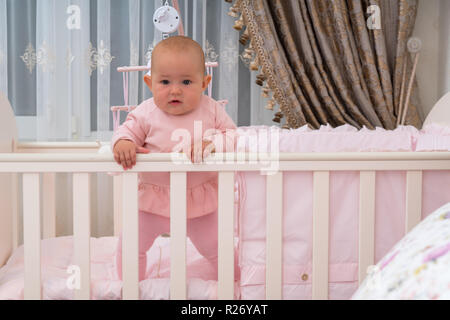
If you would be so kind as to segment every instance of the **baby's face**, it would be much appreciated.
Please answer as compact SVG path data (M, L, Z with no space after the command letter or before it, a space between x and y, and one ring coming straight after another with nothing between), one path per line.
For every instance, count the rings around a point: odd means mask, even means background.
M182 53L171 51L167 49L159 52L151 73L151 77L150 81L146 81L153 93L154 101L158 108L172 115L181 115L190 112L198 107L202 93L206 88L211 78L212 77L203 75L203 66L201 66L201 61L194 51L189 49Z

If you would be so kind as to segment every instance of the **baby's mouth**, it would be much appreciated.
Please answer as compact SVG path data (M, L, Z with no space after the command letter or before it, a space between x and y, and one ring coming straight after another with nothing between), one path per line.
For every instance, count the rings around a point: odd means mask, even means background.
M172 104L177 104L181 103L181 101L177 99L172 99L174 100L170 100L169 103Z

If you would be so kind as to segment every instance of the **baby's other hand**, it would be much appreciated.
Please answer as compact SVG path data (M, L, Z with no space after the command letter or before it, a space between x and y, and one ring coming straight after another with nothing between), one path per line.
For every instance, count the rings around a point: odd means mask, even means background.
M136 163L136 153L149 153L149 150L139 146L136 146L133 141L127 140L119 140L115 145L113 151L115 160L118 164L123 166L124 170L131 169Z
M202 142L194 143L191 147L191 154L190 158L192 163L199 163L201 162L212 153L216 152L215 151L215 146L213 142L208 140L203 140Z

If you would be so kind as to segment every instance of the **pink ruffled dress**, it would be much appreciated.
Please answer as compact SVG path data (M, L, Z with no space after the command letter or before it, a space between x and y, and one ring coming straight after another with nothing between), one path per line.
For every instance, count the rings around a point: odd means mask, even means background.
M159 109L155 104L153 98L147 100L140 104L136 109L129 113L124 123L117 129L112 138L111 145L112 150L116 142L121 139L131 140L137 145L149 149L151 153L169 153L179 150L175 147L180 146L181 138L175 133L173 142L171 138L174 132L189 132L192 142L194 141L194 125L196 126L195 139L201 139L202 136L198 137L198 131L202 133L203 137L207 136L211 137L211 129L217 129L215 137L220 133L226 134L231 129L236 129L236 125L226 112L222 104L202 94L199 107L189 113L181 115L171 115ZM188 172L187 177L187 218L193 218L202 216L217 210L217 172ZM170 213L170 172L147 172L138 174L139 186L139 210L168 217ZM226 151L234 148L234 144L230 147L229 139L223 141Z

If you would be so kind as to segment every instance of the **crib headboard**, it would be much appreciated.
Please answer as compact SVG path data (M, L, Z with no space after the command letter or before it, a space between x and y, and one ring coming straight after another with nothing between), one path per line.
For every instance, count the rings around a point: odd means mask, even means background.
M433 107L426 118L423 124L423 126L433 123L444 125L450 127L450 92L449 92L439 99L439 100Z
M13 201L14 197L12 188L13 182L13 175L9 173L0 173L0 267L6 262L13 248L12 233ZM14 144L17 139L17 129L14 114L10 104L8 100L2 92L0 92L0 153L14 152Z

